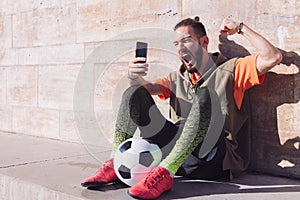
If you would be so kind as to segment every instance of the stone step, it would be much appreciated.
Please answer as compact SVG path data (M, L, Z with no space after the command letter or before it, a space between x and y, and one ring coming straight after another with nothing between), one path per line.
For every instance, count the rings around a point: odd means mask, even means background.
M80 182L94 173L108 156L110 152L107 147L98 147L99 151L97 155L89 153L83 145L30 136L5 133L1 132L0 135L0 200L30 200L34 199L56 200L103 199L107 200L132 199L127 193L128 188L122 184L111 186L96 190L88 190L80 186ZM239 200L267 199L273 200L276 199L299 199L300 193L300 180L296 180L285 178L252 173L246 173L231 182L221 182L197 180L190 180L180 177L175 177L175 182L171 191L161 196L159 199L233 199Z

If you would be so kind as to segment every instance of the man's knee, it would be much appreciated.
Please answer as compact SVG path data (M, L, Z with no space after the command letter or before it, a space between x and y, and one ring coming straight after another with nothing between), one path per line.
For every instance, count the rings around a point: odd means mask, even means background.
M148 92L145 87L141 86L131 86L127 88L124 92L122 96L122 101L131 101L129 100L136 96L141 96L150 95L146 93L148 93Z

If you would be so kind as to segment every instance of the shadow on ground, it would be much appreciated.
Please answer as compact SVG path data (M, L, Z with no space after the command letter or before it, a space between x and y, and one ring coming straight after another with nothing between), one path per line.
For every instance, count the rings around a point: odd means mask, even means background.
M181 177L176 179L173 187L171 191L161 196L160 200L183 199L194 197L199 197L215 195L223 195L225 196L229 194L242 194L266 193L273 193L300 192L300 182L292 184L288 184L284 180L280 182L276 181L274 182L275 179L273 177L263 176L266 177L262 180L258 179L255 177L249 177L245 179L241 178L236 180L232 182L220 182L200 180L194 180L186 179Z
M227 199L228 195L237 194L243 194L245 195L249 194L250 199L255 199L253 195L257 194L272 193L274 196L277 193L286 193L290 194L294 192L300 193L300 181L296 180L265 175L257 174L243 174L231 182L205 181L207 180L194 180L188 179L181 177L175 177L173 186L171 191L164 193L158 200L184 199L207 198L208 196L219 195L221 196L215 198ZM121 183L112 185L107 185L106 187L85 189L82 192L82 196L91 199L101 199L109 193L113 199L133 199L126 194L129 187Z

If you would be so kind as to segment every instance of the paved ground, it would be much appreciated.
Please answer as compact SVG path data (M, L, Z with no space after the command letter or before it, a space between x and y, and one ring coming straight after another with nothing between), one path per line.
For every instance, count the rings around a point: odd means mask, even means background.
M90 199L120 200L133 199L126 194L128 188L121 184L96 190L88 190L81 187L80 184L81 180L93 174L98 168L101 163L88 153L83 145L27 136L4 133L0 133L0 199L19 200L43 199L47 200ZM277 199L298 200L300 196L300 180L295 180L284 178L252 173L245 173L232 182L218 182L195 180L188 180L180 177L176 177L174 186L172 190L161 197L160 200L179 199L213 199L218 200L227 199L256 200L254 199L272 200ZM109 149L103 147L99 147L99 152L97 156L100 161L105 159L109 154Z

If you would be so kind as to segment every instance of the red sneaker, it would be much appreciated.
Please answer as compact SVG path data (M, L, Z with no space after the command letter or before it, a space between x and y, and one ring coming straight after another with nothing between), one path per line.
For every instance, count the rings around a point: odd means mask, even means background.
M128 191L128 194L133 197L139 199L154 199L158 198L161 194L171 189L173 184L173 177L171 177L169 171L162 167L157 167L152 171L151 171L149 175L138 183L130 188Z
M105 184L113 182L117 180L118 180L117 176L114 170L113 163L113 158L107 160L103 166L97 171L95 175L91 177L84 180L81 184L81 186L86 187L94 187L101 186Z

